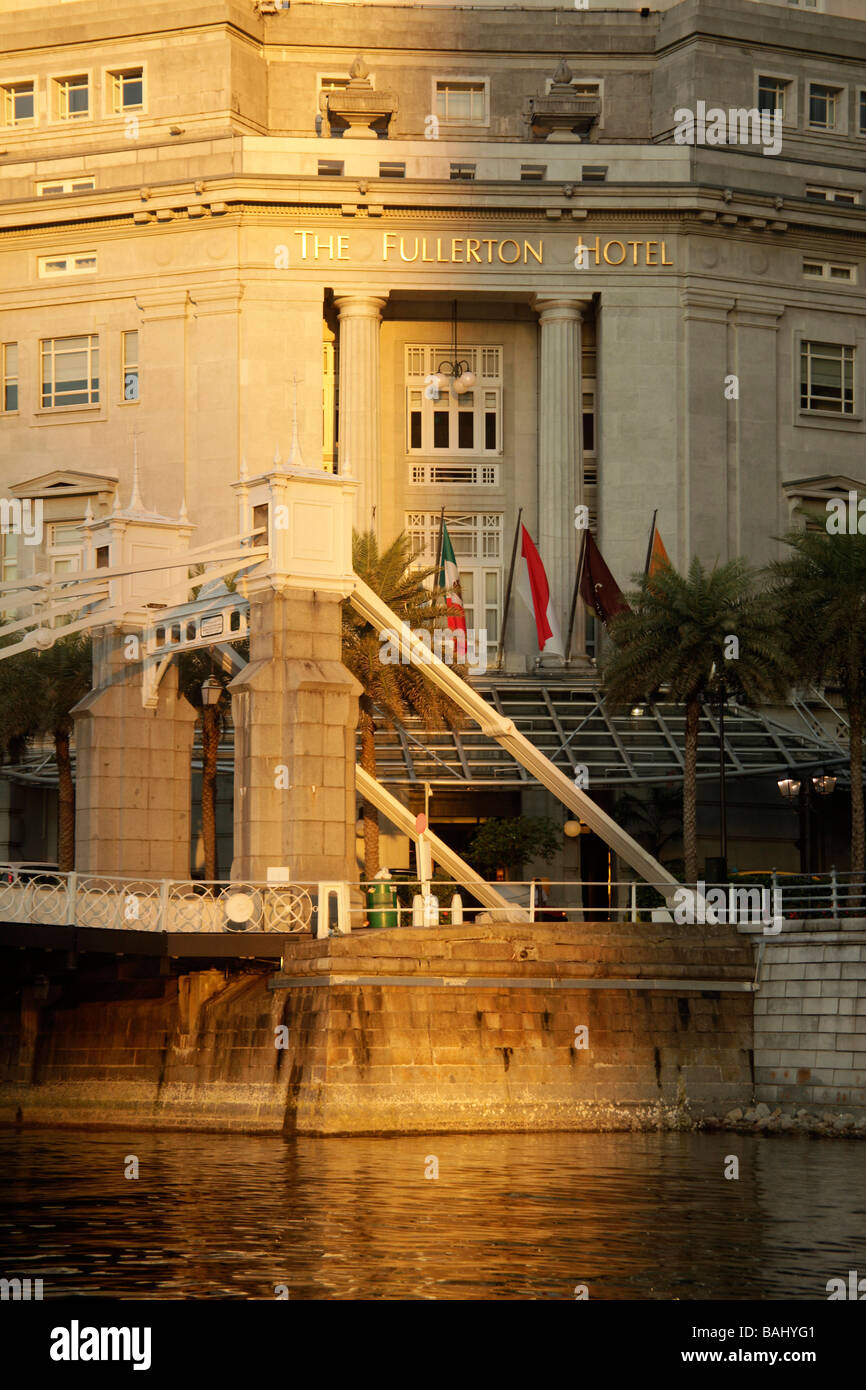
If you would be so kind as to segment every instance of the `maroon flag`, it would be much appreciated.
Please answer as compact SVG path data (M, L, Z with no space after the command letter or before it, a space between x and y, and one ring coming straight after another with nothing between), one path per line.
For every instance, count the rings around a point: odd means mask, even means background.
M586 530L579 593L590 609L606 624L619 613L630 610L619 587L607 566L591 533Z

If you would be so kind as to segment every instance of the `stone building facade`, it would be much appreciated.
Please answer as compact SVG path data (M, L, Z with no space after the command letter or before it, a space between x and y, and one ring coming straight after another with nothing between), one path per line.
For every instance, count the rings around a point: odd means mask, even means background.
M866 15L859 0L657 0L653 5L367 5L191 0L189 5L7 2L0 70L0 308L2 312L0 490L45 502L42 544L3 536L3 578L81 564L81 521L127 503L137 451L144 501L166 516L189 515L197 544L233 531L233 482L289 452L295 409L302 460L358 478L357 524L387 541L404 528L432 560L443 505L462 575L469 624L487 632L491 662L498 648L510 549L519 507L544 561L565 629L579 548L573 513L581 503L620 584L642 567L653 511L672 561L772 558L810 479L861 480L866 442ZM503 673L531 673L536 654L531 616L515 604L505 637ZM429 379L456 357L476 373L472 391L430 400ZM598 635L579 613L570 674L589 678Z

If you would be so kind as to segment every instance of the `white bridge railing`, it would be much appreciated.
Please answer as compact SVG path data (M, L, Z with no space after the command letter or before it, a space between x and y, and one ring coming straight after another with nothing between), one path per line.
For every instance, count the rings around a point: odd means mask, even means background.
M303 885L244 882L146 879L71 872L65 873L21 868L12 864L0 865L0 921L22 923L163 932L217 933L243 930L286 934L310 931L313 912L312 896Z

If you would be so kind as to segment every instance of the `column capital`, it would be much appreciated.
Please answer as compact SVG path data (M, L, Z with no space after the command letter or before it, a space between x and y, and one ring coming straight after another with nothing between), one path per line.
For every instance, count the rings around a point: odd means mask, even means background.
M358 319L372 319L379 321L388 298L389 292L385 291L374 295L368 292L346 293L341 293L334 297L334 303L339 312L339 316L341 321L351 318Z
M555 321L580 322L592 305L592 299L575 297L568 295L557 295L535 294L532 298L532 306L539 314L541 324Z

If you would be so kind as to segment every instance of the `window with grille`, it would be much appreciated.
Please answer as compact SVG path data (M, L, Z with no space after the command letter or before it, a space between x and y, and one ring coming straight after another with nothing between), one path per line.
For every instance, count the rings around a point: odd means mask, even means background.
M787 118L786 100L790 82L784 79L767 76L758 76L758 96L757 105L759 111L772 113L777 110L781 111L783 120Z
M37 184L37 196L46 196L93 190L95 186L95 178L80 178L82 179L58 180Z
M120 114L143 109L143 68L138 67L108 72L108 83L109 103L112 114Z
M458 356L476 376L476 385L461 395L440 380L452 352L450 344L410 345L406 346L407 450L409 454L437 457L498 456L502 453L501 398L502 394L502 348L483 345L458 345Z
M851 417L854 413L854 347L815 342L803 341L801 347L800 409L804 410L826 412Z
M4 125L13 127L21 125L33 124L35 120L35 84L31 81L10 84L2 88L2 109Z
M50 278L59 276L83 274L97 271L97 255L95 251L74 254L50 256L43 256L38 258L38 271L40 278Z
M502 589L503 513L463 512L446 512L444 517L458 568L467 627L476 631L485 630L487 635L487 659L492 659L498 647ZM406 513L405 525L417 562L427 567L438 564L440 544L440 511Z
M139 335L137 330L122 332L122 359L121 363L124 401L137 401L139 397Z
M99 404L99 351L97 334L70 337L46 339L41 341L41 356L42 378L41 403L43 408Z
M13 412L18 410L18 343L11 342L2 345L0 367L2 371L2 398L0 398L0 407L5 412Z
M816 129L832 130L836 128L843 89L816 83L809 83L809 126Z
M448 78L435 81L435 111L440 121L456 124L486 124L488 120L488 85L486 79L477 79L465 80Z
M54 105L56 117L61 120L71 120L85 118L90 115L89 90L89 78L84 74L60 78L54 80Z

